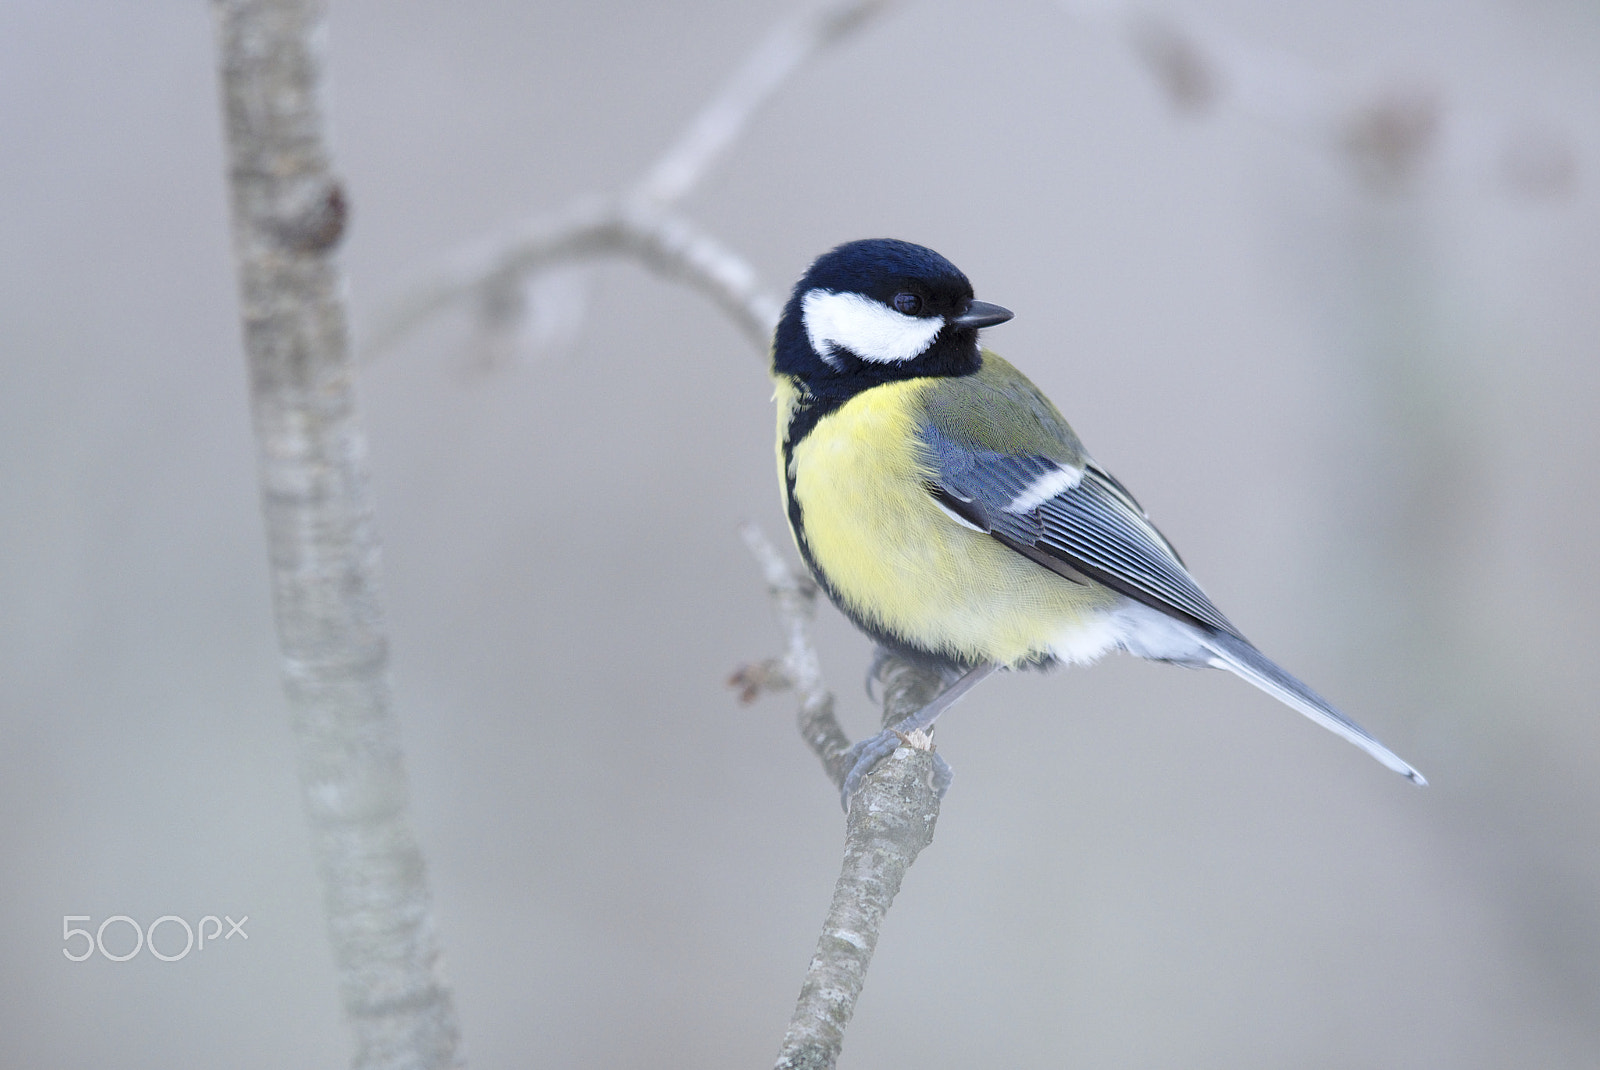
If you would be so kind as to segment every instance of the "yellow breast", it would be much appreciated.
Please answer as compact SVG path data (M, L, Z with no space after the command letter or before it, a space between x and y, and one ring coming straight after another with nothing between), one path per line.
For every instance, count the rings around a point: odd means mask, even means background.
M934 381L923 379L888 383L866 390L824 418L793 447L787 472L783 471L784 435L796 401L792 387L780 382L778 400L780 478L790 477L811 557L849 613L921 649L966 661L991 660L1012 666L1041 656L1115 600L1109 591L1067 581L1012 551L992 537L960 524L938 506L925 487L934 476L931 459L917 436L914 414L920 411L919 396Z

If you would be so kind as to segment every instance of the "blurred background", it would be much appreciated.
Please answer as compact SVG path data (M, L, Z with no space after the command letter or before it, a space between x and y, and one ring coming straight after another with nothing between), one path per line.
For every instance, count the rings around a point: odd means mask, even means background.
M940 724L939 746L957 772L937 830L890 916L844 1053L843 1066L1592 1067L1600 1063L1600 568L1594 531L1600 520L1600 9L1586 0L971 5L902 2L802 68L681 208L742 254L778 294L826 247L859 236L898 236L938 248L1017 318L987 337L1058 402L1099 459L1134 490L1219 604L1265 651L1334 699L1432 780L1421 791L1234 678L1113 658L1092 669L994 679ZM396 699L450 977L474 1065L758 1067L773 1059L837 873L842 815L783 695L741 707L723 682L736 665L778 653L781 632L735 525L753 519L782 544L764 358L703 297L618 261L540 283L522 331L492 347L467 308L367 357L360 383L383 535ZM230 253L210 17L202 4L61 2L0 7L0 1041L4 1067L343 1066L349 1059L279 685ZM461 245L639 177L791 4L350 0L334 5L328 48L335 157L354 205L345 259L358 339L396 295ZM245 933L177 960L67 961L61 918L248 916ZM850 731L876 724L860 685L868 644L824 608L818 643ZM103 935L115 954L133 945L120 922Z

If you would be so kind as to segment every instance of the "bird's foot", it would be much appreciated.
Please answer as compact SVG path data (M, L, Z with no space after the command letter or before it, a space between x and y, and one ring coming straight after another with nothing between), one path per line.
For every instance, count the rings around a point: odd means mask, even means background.
M850 767L841 787L841 804L848 813L850 799L859 788L863 779L903 742L932 750L931 728L940 715L976 685L1000 667L997 663L983 662L965 671L923 707L877 735L853 745L844 756ZM934 787L942 798L952 779L952 773L948 763L934 753ZM881 656L874 661L874 678L885 659Z
M841 788L841 806L848 813L851 799L860 788L865 778L900 746L905 745L921 750L934 751L931 735L923 729L913 727L909 732L891 728L853 745L844 755L849 767ZM943 797L953 779L953 772L943 757L936 752L932 754L933 767L933 786L939 797Z

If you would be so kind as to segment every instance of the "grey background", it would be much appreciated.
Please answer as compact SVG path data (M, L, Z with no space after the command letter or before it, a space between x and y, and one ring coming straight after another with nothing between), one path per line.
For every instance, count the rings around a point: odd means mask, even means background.
M1435 92L1444 125L1409 190L1374 193L1327 121L1257 122L1223 90L1209 114L1177 115L1119 34L1044 4L908 3L802 72L684 207L783 290L823 248L857 236L896 235L938 247L1017 317L988 338L1057 400L1099 458L1138 494L1217 601L1264 649L1335 699L1433 780L1420 791L1233 678L1112 659L1092 670L991 680L940 726L940 747L958 771L937 832L890 917L845 1052L845 1066L1590 1067L1600 1061L1596 560L1600 284L1600 9L1558 0L1283 4L1215 0L1161 11L1314 64L1349 109L1396 92ZM278 688L227 234L210 23L202 4L54 2L0 8L0 1064L18 1067L343 1065L348 1059ZM722 683L736 664L776 653L780 632L734 528L748 518L780 537L764 363L705 300L623 264L595 270L588 315L571 338L485 369L467 315L445 317L366 367L360 380L383 533L396 695L449 970L475 1065L763 1066L775 1052L836 873L842 819L782 697L740 708ZM639 174L788 4L423 2L337 3L329 42L334 142L355 210L345 254L358 332L406 281L467 240ZM63 959L61 916L249 914L248 934L173 963ZM868 647L828 611L821 654L852 731L873 723L859 685ZM1555 145L1543 194L1509 180L1504 154Z

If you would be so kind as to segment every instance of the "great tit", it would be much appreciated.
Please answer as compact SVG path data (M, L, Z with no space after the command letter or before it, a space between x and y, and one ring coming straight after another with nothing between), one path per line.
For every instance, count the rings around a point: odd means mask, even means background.
M977 300L966 276L940 254L898 239L848 242L818 257L793 289L774 336L778 473L793 540L815 580L844 614L883 648L940 669L949 686L926 707L853 751L843 802L906 731L927 726L967 690L995 670L1090 663L1114 649L1163 662L1228 669L1420 785L1423 776L1312 690L1260 653L1213 604L1131 494L1089 455L1060 412L1022 373L978 342L978 331L1013 318L1006 308Z

